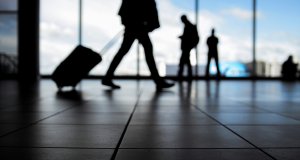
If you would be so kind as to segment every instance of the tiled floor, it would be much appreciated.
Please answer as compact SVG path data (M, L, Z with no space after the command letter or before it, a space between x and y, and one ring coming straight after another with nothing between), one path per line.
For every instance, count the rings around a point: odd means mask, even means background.
M0 159L45 160L108 160L112 159L121 160L217 160L221 159L240 160L270 160L274 159L283 160L299 160L300 154L300 83L285 83L278 81L233 81L227 80L218 82L214 81L195 81L190 84L184 82L162 92L156 92L153 82L149 80L116 80L123 88L119 90L112 90L100 85L100 80L84 80L75 92L68 91L68 87L63 93L58 93L55 84L49 80L42 80L36 85L19 84L14 81L0 81Z

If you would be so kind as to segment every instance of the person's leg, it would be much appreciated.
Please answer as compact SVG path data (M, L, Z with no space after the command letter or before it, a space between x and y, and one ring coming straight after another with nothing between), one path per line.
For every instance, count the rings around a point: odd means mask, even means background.
M173 86L175 84L169 84L164 81L163 80L160 76L158 71L156 65L153 53L153 48L152 43L149 37L147 32L146 32L138 35L139 42L141 43L144 49L146 61L149 69L151 73L151 75L153 79L156 84L157 89L168 88Z
M210 76L209 71L211 59L212 58L209 54L207 57L207 61L206 72L206 78L208 78Z
M190 53L191 49L190 48L187 52L186 65L187 63L188 71L188 79L191 80L192 80L192 79L193 74L192 67L190 59Z
M107 71L105 76L102 81L102 84L105 85L109 86L113 88L120 88L120 86L115 85L112 81L113 76L116 69L125 55L127 54L131 46L135 39L135 38L134 34L133 34L129 32L129 33L125 31L123 39L123 41L120 48L113 59Z
M192 49L186 49L184 50L183 50L181 59L180 60L180 64L181 70L179 70L180 72L181 77L179 78L182 78L182 74L183 72L184 66L187 66L188 74L188 79L191 79L192 77L192 68L190 60L190 50Z
M219 65L218 55L215 56L215 60L217 71L217 77L220 78L221 74L220 70Z
M144 49L146 61L149 69L151 73L151 75L155 82L159 81L160 79L160 78L156 65L153 53L153 48L152 43L147 33L141 33L138 38L140 43L141 43Z
M181 55L178 67L179 67L178 70L178 74L177 75L179 79L181 79L183 75L183 71L185 62L185 53L186 52L182 51L182 55Z

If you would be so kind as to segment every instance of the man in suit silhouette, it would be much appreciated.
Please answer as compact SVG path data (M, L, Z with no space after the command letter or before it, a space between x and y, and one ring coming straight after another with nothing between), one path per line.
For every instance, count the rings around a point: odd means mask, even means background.
M216 65L217 69L217 77L220 77L221 75L219 67L218 53L218 49L217 46L219 41L217 37L215 35L215 29L213 28L211 32L211 36L210 37L209 36L207 40L208 50L208 55L206 70L206 76L208 79L209 75L209 70L211 59L214 58L215 60Z
M178 76L179 80L182 80L183 74L182 76L184 67L186 65L188 69L188 79L191 80L192 78L192 66L190 60L190 51L195 47L196 47L199 41L199 37L197 29L197 27L191 23L188 19L186 15L182 15L181 17L181 21L182 21L184 25L184 29L183 34L179 37L181 40L181 48L182 52L179 64Z
M112 88L121 88L112 82L113 75L117 67L121 61L123 57L127 54L133 43L137 39L141 43L144 49L145 53L146 61L151 73L151 76L156 84L156 88L160 89L172 87L175 84L168 83L161 78L158 72L153 54L153 46L148 34L154 30L160 27L156 5L155 0L123 0L118 14L120 15L123 26L124 24L125 30L122 45L112 61L106 74L102 81L102 84L108 86Z

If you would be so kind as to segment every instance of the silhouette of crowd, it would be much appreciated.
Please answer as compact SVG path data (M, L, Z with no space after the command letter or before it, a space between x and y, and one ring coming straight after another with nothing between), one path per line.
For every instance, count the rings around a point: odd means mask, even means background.
M100 83L113 89L118 89L122 87L113 82L115 71L121 62L123 58L129 51L135 40L143 46L146 61L151 74L151 77L155 84L158 91L175 86L173 82L169 82L159 75L154 56L154 49L149 34L160 27L159 16L155 0L122 0L122 2L118 14L121 18L121 22L124 27L123 31L118 33L123 33L123 38L121 46L115 55L105 75ZM60 89L65 86L70 86L74 89L81 79L88 75L89 71L102 60L101 55L88 48L83 46L79 42L79 44L64 61L62 61L52 74L52 80L54 80L58 88ZM200 41L200 36L198 32L197 25L192 23L186 15L182 14L179 18L183 24L183 33L178 37L181 42L180 46L181 52L181 56L179 60L177 75L178 81L186 80L189 82L198 75L198 73L193 77L193 70L190 58L192 49L196 48ZM215 79L218 80L224 75L221 74L219 60L219 50L218 52L219 39L216 35L216 30L213 26L211 29L211 35L207 37L206 41L207 49L207 63L205 71L205 79L208 80L211 78L210 65L212 60L215 60L216 74ZM299 77L298 64L293 62L293 56L290 55L286 61L282 65L281 75L283 80L290 81L296 80ZM115 42L118 36L115 36L104 48L105 52ZM185 67L187 68L187 76L183 75Z
M136 39L143 46L146 60L149 69L157 90L160 90L174 86L174 83L167 82L165 79L160 76L156 64L153 52L153 46L150 38L149 33L159 28L160 26L159 18L155 0L122 0L121 6L118 13L121 19L121 22L124 27L123 40L119 49L113 59L105 75L102 79L102 84L113 89L119 89L121 87L113 82L114 74L115 71L121 62L124 56L127 54ZM181 48L181 55L178 66L178 71L177 75L179 82L186 78L189 82L194 78L190 57L191 50L197 47L200 40L200 37L196 25L191 22L184 13L180 18L180 19L184 26L183 33L179 37L181 41L180 50ZM216 64L216 77L218 81L221 76L219 61L218 48L219 40L216 34L215 28L211 28L211 35L207 38L206 43L208 49L207 56L207 63L205 71L205 75L206 79L210 79L210 65L212 60L214 60ZM282 66L282 78L285 80L296 80L298 72L297 70L298 64L293 62L293 57L289 56ZM187 67L187 77L183 76L184 67ZM90 52L87 48L83 50ZM99 60L101 62L101 56Z
M123 0L120 8L118 14L121 18L121 21L125 29L123 39L121 46L112 61L106 73L106 74L102 80L102 84L110 87L114 89L120 88L121 87L113 82L114 73L123 58L128 52L132 45L135 40L138 40L141 45L143 46L148 67L151 73L151 76L156 85L156 88L159 90L166 88L172 87L174 84L166 81L159 75L153 53L153 46L149 36L149 33L160 27L159 18L155 0ZM190 58L190 53L193 48L196 48L200 40L196 25L192 24L188 18L184 13L180 18L184 26L183 34L179 37L181 41L181 49L182 53L180 59L178 67L178 73L177 73L179 81L183 80L183 74L184 68L186 65L188 72L187 78L190 82L193 77L193 73ZM212 59L214 59L216 63L217 71L217 77L220 77L221 73L220 74L218 52L217 46L219 41L215 34L215 29L212 29L212 35L207 39L208 51L208 55L206 71L206 77L209 77L209 66Z

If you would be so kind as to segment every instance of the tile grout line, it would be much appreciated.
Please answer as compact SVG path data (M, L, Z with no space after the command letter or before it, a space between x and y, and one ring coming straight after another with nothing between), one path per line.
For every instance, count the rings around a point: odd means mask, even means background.
M46 146L48 147L43 146L45 147L41 146L0 146L0 150L1 149L5 148L4 149L10 148L8 149L76 149L80 150L80 149L84 150L101 149L111 150L115 148L102 148L92 147L94 148L90 147L58 147L60 146L56 147L52 147Z
M233 130L231 129L227 126L219 121L213 117L211 116L207 113L201 109L196 105L193 105L195 108L210 118L218 123L222 126L229 130L231 132L245 141L249 144L253 146L256 150L257 149L268 156L274 160L278 160L277 159L268 153L266 152L261 148L260 148L248 140L237 133Z
M6 136L14 133L27 128L35 125L42 121L55 116L72 108L74 107L69 107L63 110L48 116L44 118L38 120L34 122L30 123L26 125L24 125L24 126L9 132L2 135L0 135L0 138L2 138Z
M275 114L283 117L292 119L298 121L300 121L299 119L286 115L279 112L274 111L266 109L262 107L258 106L256 106L256 109L263 110L261 111L266 111L267 114L268 113ZM252 105L248 103L250 102L244 102L242 103L252 108L251 106ZM265 113L265 112L261 112L264 113Z
M139 102L140 97L141 95L141 91L139 91L138 97L131 114L130 115L128 120L123 131L116 147L113 153L111 158L109 159L114 160L115 160L116 157L121 144L126 133L132 118L135 111Z
M201 150L233 150L231 149L240 150L257 150L257 149L252 147L250 148L244 147L246 148L233 148L235 147L229 148L203 148L199 147L191 148L158 148L152 147L140 148L136 148L132 147L130 148L123 148L121 149L128 150L143 150L147 149L158 150L188 150L192 149ZM87 150L98 149L104 149L111 150L116 148L110 148L88 147L62 147L56 146L58 147L52 147L46 146L48 147L42 146L0 146L0 149L6 148L17 149L83 149ZM300 148L300 147L262 147L262 149L295 149L299 150Z

